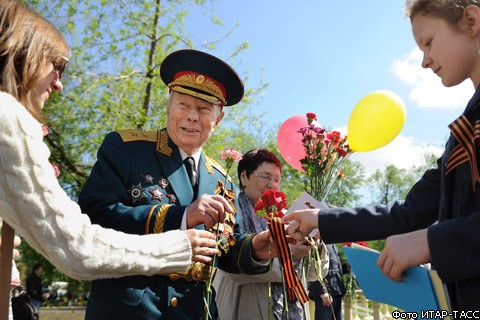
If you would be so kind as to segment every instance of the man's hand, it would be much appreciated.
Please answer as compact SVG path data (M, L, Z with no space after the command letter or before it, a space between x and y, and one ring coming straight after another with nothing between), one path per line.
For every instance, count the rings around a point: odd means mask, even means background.
M392 280L399 282L403 281L405 270L410 267L431 262L431 258L427 235L428 229L422 229L413 232L387 237L384 248L377 261L377 264L385 275Z
M213 233L203 230L189 229L184 231L187 237L191 244L192 250L192 261L207 263L211 262L212 260L211 256L218 254L218 250L215 248L216 244L215 240L215 236Z
M187 228L190 229L196 226L201 224L205 224L206 229L209 229L219 222L223 222L226 216L226 212L233 214L234 212L231 206L223 196L217 195L209 195L205 194L196 199L192 204L187 207L186 212L186 216Z

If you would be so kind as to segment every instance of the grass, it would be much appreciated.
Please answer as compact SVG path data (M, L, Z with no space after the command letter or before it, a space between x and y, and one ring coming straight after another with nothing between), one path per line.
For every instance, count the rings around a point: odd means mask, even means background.
M40 319L43 320L84 320L85 316L85 309L77 308L52 309L50 308L40 308Z

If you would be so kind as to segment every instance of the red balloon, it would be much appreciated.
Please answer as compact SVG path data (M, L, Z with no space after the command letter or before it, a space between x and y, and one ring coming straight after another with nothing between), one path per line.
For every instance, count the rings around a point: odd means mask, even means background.
M296 169L302 172L305 172L302 167L300 160L304 158L306 155L302 142L303 137L301 133L298 132L299 129L308 125L307 119L306 115L298 115L289 118L281 125L278 134L278 146L280 153L287 163Z

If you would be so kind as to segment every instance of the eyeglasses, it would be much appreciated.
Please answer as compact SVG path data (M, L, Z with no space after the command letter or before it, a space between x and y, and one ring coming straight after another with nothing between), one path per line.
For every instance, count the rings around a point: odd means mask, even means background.
M266 184L271 183L277 185L279 185L281 182L281 177L273 177L267 174L258 174L255 172L252 173L257 177L259 181Z
M58 80L61 80L63 77L65 73L66 68L69 61L66 57L59 57L56 61L52 61L53 67L53 71L57 74L58 78Z

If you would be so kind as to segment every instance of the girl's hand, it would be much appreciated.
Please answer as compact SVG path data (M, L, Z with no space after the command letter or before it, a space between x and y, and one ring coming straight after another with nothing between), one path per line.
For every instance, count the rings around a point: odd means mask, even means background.
M291 222L286 232L296 240L303 242L306 236L310 234L313 229L318 228L318 213L319 209L307 209L301 210L294 211L287 215L283 218L285 223Z
M192 252L192 261L200 262L204 263L208 263L212 261L212 256L217 255L218 251L216 248L215 235L205 230L189 229L184 231L187 237L191 244Z
M431 262L431 258L427 235L428 229L422 229L413 232L391 236L386 239L384 248L377 261L377 265L381 268L383 273L392 280L399 282L403 281L405 270L410 267Z

